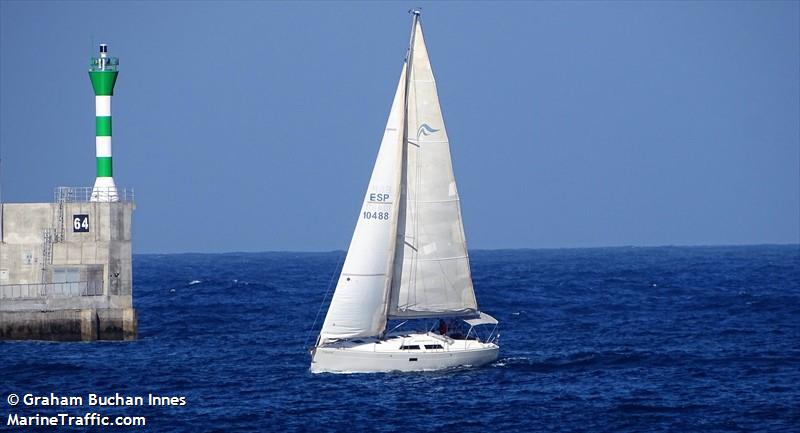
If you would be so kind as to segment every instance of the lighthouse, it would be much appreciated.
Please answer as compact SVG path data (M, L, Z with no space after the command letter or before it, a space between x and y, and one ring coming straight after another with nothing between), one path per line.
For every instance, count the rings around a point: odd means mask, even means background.
M91 196L91 202L114 202L119 201L117 190L113 177L112 150L112 132L111 99L118 73L118 58L108 56L108 44L99 44L99 57L92 57L89 73L90 78L95 95L96 119L96 179Z
M108 56L108 45L100 44L98 56L91 59L89 74L96 100L96 181L93 187L57 186L51 203L0 203L0 327L0 340L40 340L73 341L113 340L132 340L137 338L138 320L133 302L132 251L132 215L135 208L132 189L118 187L113 180L111 100L117 75L118 59ZM19 87L28 84L20 80ZM74 75L66 70L59 73Z

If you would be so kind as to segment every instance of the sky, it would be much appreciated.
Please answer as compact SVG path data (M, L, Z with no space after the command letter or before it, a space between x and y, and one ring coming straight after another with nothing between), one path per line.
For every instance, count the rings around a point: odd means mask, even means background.
M114 173L117 186L135 189L134 253L346 250L353 231L383 131L409 39L409 7L423 6L422 20L450 141L468 245L472 249L800 243L800 2L349 2L44 2L0 1L0 143L2 200L6 202L48 202L57 186L92 186L95 178L94 97L86 70L99 42L108 43L110 55L120 57L120 72L112 102Z

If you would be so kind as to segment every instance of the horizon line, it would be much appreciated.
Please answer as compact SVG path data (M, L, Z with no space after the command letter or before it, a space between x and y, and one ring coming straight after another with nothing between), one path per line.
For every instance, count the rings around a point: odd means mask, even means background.
M516 247L482 248L468 249L468 251L529 251L552 250L578 250L601 249L666 248L699 248L742 247L756 247L773 246L784 247L795 246L800 247L800 241L796 242L782 243L727 244L672 244L650 245L627 245L568 247ZM204 255L237 254L285 253L298 254L316 254L340 252L347 252L347 249L333 249L329 250L271 250L249 251L230 251L208 252L193 251L177 252L145 252L133 253L133 255Z

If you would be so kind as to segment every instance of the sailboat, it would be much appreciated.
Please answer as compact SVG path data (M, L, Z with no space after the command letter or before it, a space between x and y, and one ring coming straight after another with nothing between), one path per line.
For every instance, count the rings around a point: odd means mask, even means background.
M498 356L499 348L496 319L478 309L472 281L458 194L454 177L448 139L429 58L423 35L419 10L413 10L410 42L378 154L353 235L325 320L313 349L310 370L314 372L371 372L436 370L462 366L477 366L493 362ZM403 331L402 326L413 319L435 324L420 331ZM483 341L477 337L478 325L495 325ZM387 331L390 320L403 322Z

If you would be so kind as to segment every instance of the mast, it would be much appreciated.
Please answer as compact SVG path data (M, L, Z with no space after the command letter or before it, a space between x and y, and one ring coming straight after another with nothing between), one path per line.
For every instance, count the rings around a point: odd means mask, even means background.
M397 182L398 188L398 192L393 204L394 224L392 230L391 239L388 251L386 281L384 305L384 315L386 323L388 323L388 315L390 303L391 287L394 275L394 263L397 252L398 228L400 224L400 205L404 196L403 186L406 178L406 168L408 133L409 126L408 122L408 99L413 63L413 49L415 40L416 28L421 16L421 8L413 8L408 11L412 16L412 22L409 46L406 56L404 92L404 108L403 112L404 118L403 125L402 150L401 163L399 169ZM384 336L386 330L385 327L380 336Z
M407 71L406 76L404 99L404 112L405 116L403 136L404 141L403 146L404 150L407 146L408 132L408 99L411 80L413 61L413 53L417 24L421 16L421 8L415 8L408 11L412 16L412 23L409 47L407 51L406 66Z

